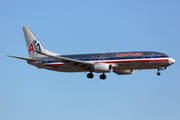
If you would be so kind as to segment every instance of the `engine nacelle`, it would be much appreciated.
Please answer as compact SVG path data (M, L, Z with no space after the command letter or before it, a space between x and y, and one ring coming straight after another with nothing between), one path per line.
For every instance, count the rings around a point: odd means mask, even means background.
M99 73L106 73L111 72L113 67L111 66L113 65L102 63L97 63L94 67L94 72Z
M119 70L114 72L118 75L126 75L131 74L135 71L133 70Z

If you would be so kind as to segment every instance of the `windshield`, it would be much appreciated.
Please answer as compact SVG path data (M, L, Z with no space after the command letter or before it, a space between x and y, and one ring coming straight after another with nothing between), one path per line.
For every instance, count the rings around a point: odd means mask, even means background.
M166 55L164 54L159 56L162 58L165 58L169 56Z

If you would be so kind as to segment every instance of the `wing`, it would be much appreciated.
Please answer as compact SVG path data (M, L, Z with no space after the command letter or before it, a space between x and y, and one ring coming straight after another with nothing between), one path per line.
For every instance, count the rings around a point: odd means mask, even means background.
M62 62L66 64L73 63L77 65L77 64L81 64L85 66L90 67L94 66L94 63L85 61L78 60L65 57L58 56L54 56L43 53L39 51L36 51L37 53L45 56L57 59L61 60Z
M73 59L65 57L58 56L46 54L47 53L42 53L39 49L35 44L34 42L33 44L35 49L35 53L36 52L39 54L49 57L61 60L64 64L65 63L64 67L65 66L69 64L73 64L75 68L76 67L80 67L85 70L91 70L91 69L94 65L95 63L90 62L86 61L76 60L78 59Z

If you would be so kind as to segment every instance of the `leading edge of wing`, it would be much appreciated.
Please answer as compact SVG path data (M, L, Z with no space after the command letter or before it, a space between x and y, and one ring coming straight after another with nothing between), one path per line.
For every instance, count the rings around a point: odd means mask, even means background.
M89 66L93 66L94 64L94 63L83 61L69 58L66 57L54 56L43 53L39 51L36 51L37 53L45 56L57 59L61 60L61 61L66 63L67 62L72 62L80 64L88 65Z
M31 61L38 61L34 59L19 57L15 56L5 55L8 57L17 58L18 59Z

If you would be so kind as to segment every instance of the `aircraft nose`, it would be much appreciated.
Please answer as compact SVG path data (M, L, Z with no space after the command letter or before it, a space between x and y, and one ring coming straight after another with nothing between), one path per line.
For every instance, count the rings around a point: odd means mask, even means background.
M172 58L169 59L169 64L171 65L175 63L175 60Z

